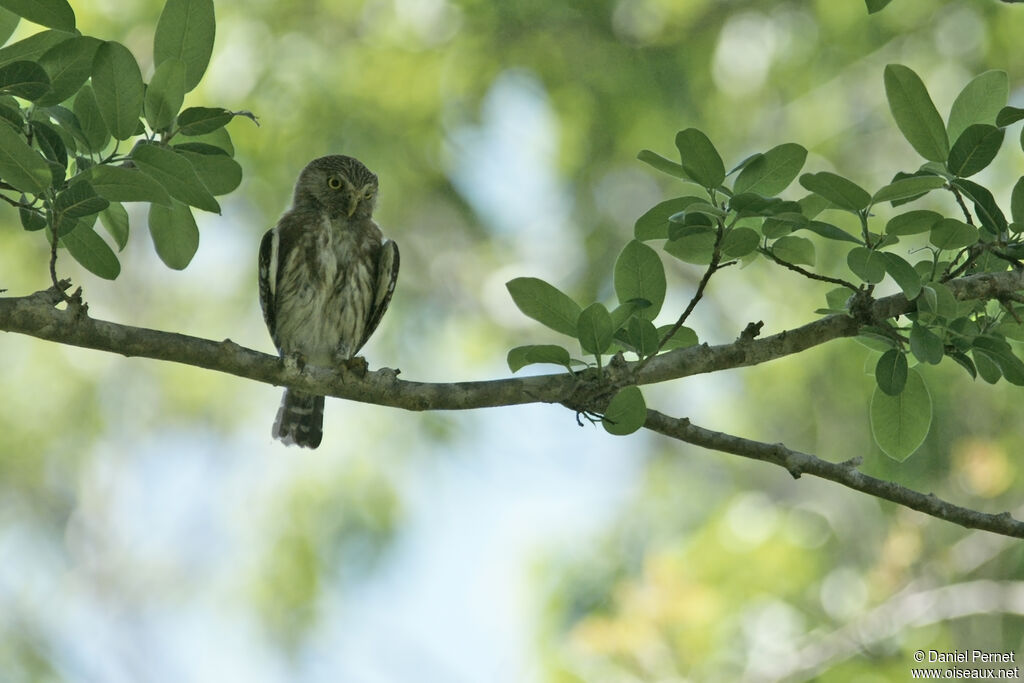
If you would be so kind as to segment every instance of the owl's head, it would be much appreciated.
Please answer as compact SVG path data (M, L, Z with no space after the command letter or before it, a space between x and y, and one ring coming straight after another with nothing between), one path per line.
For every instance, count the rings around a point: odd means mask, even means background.
M311 204L333 216L349 219L370 218L375 204L378 187L377 176L355 158L341 155L331 155L312 160L302 171L296 184L294 195L294 203L297 207Z

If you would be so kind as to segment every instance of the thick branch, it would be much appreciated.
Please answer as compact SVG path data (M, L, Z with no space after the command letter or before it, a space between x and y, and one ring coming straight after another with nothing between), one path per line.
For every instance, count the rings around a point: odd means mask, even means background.
M302 371L286 367L278 357L250 350L228 340L220 342L179 334L107 322L89 317L81 307L55 308L62 298L55 288L25 297L0 297L0 330L25 334L46 340L125 355L170 361L223 372L273 385L286 385L330 396L411 410L459 410L538 402L563 403L571 400L579 385L578 378L567 373L471 382L431 383L398 380L390 370L371 372L362 378L325 368L309 367ZM636 362L626 363L615 371L621 383L649 384L732 368L752 366L800 352L832 340L856 335L861 323L848 315L832 315L792 330L753 340L746 339L714 347L704 344L657 355L638 371ZM980 274L947 282L960 299L1000 299L1024 288L1024 270L994 274ZM899 294L874 301L868 314L875 319L887 319L913 310L915 304Z
M667 436L689 443L707 448L778 465L787 469L795 479L806 473L833 481L849 488L914 509L934 517L966 527L984 530L1024 539L1024 523L1013 518L1009 512L993 515L958 506L938 498L933 494L924 494L889 481L878 479L862 473L857 469L858 462L833 463L808 454L790 449L781 444L768 444L709 430L692 424L689 420L672 418L653 410L648 410L647 428Z

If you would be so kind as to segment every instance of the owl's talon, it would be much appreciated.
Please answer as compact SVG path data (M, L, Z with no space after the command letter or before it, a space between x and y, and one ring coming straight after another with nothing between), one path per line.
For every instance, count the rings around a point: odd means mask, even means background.
M368 371L368 365L364 357L360 356L356 356L356 357L340 360L340 366L344 372L352 373L361 379L365 377Z
M306 365L306 361L304 355L299 352L287 352L282 354L282 361L285 367L290 370L301 372L303 371Z

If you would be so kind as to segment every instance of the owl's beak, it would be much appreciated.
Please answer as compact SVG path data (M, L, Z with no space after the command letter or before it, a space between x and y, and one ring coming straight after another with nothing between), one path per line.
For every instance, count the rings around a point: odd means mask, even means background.
M360 197L356 195L350 198L346 212L348 217L351 218L357 209L360 202Z

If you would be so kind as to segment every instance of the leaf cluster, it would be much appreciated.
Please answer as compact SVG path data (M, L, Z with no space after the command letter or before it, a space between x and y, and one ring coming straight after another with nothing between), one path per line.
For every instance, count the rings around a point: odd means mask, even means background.
M186 268L198 248L199 236L192 208L220 213L217 197L232 192L243 177L225 126L234 116L252 114L205 107L182 108L186 95L198 85L208 65L215 36L213 0L166 0L153 40L154 72L146 84L135 56L123 44L80 34L68 0L0 0L5 19L0 43L7 41L21 19L39 24L47 29L0 49L0 198L18 209L23 229L42 232L55 249L60 246L93 274L114 280L121 270L118 255L96 229L97 218L120 252L127 243L131 224L123 202L150 203L148 226L158 255L172 269Z
M916 307L903 325L891 320L861 320L863 342L882 351L875 370L877 388L871 402L872 431L881 450L900 460L921 446L931 424L931 401L923 376L912 364L937 365L946 357L963 367L972 377L1024 385L1024 363L1009 339L1024 339L1023 308L1012 301L960 303L945 283L956 276L1017 268L1024 253L1024 178L1018 180L1011 195L1009 219L988 189L969 178L990 165L1002 147L1007 127L1024 118L1024 110L1007 105L1009 86L1005 71L988 71L973 79L961 90L944 122L920 78L908 67L894 63L884 69L884 84L891 114L907 142L925 160L917 169L895 173L891 181L871 192L846 176L826 171L802 173L808 151L797 143L785 143L743 159L729 170L709 137L692 127L676 135L677 161L644 149L637 158L692 189L660 202L637 219L633 238L620 253L612 275L618 301L613 308L599 302L583 307L553 285L535 278L517 278L507 286L521 312L554 330L577 339L583 353L593 356L600 371L604 354L632 352L641 361L672 348L698 343L696 333L681 325L698 301L709 277L727 264L765 259L817 281L836 284L819 313L858 316L856 306L869 300L876 286L889 278ZM693 300L674 325L655 326L668 289L662 255L708 268ZM508 359L513 372L530 363L557 363L571 370L578 363L563 346L546 345L513 348ZM815 273L818 249L827 243L845 250L848 273ZM960 215L946 215L927 208L903 208L937 191L949 194ZM854 217L861 230L852 232L827 218L845 213ZM779 196L796 181L808 193L796 200ZM633 429L643 425L641 411L634 411ZM638 391L629 395L634 407L643 403Z

